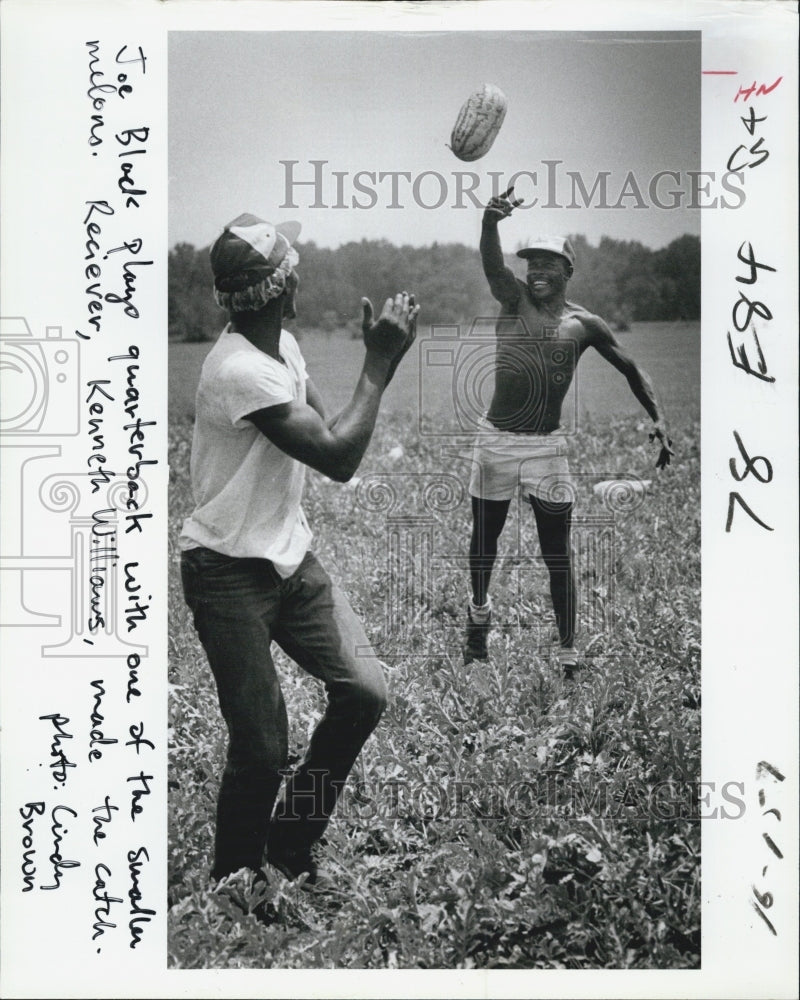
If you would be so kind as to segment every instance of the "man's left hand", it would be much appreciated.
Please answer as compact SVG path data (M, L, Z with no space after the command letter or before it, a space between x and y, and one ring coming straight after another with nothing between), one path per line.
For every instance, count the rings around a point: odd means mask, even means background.
M414 342L416 335L417 318L420 307L416 302L414 294L403 292L397 294L394 299L388 298L377 322L373 322L373 307L368 298L362 298L363 312L362 330L367 353L372 351L379 355L391 355L385 386L389 384L401 360Z
M387 386L391 381L400 362L415 341L417 332L417 319L419 308L415 303L415 298L414 294L409 294L409 306L411 310L408 333L405 343L401 351L396 354L390 365L386 381Z
M656 464L656 469L661 469L669 465L670 461L674 454L672 447L672 441L668 436L665 425L660 421L654 425L654 428L648 437L651 442L658 439L661 445L660 452Z

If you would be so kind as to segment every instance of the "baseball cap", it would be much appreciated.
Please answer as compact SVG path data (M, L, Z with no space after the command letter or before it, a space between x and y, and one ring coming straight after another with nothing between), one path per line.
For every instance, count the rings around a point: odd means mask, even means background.
M516 252L517 256L524 259L529 257L536 251L548 251L559 255L567 259L570 264L574 267L575 261L575 253L569 240L565 237L537 237L526 247Z
M221 290L231 290L242 285L252 284L254 279L272 273L281 263L300 234L301 226L298 222L290 221L275 225L249 213L243 213L226 225L210 250L211 265L216 287Z

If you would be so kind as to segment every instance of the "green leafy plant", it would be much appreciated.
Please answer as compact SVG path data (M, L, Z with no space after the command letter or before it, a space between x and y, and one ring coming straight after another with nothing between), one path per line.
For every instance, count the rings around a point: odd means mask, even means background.
M249 913L246 886L227 894L208 883L216 789L224 757L225 735L212 680L180 592L176 550L171 561L169 958L175 968L698 968L700 959L700 829L691 807L691 787L699 778L700 729L699 518L699 418L687 407L673 431L679 447L675 465L657 478L634 420L613 418L592 419L572 444L576 468L605 477L634 473L654 480L645 503L618 519L612 594L604 596L614 624L609 634L584 635L592 654L579 680L568 684L531 623L552 623L544 579L519 593L512 572L497 572L491 592L504 621L491 640L491 661L464 666L458 649L468 582L463 567L470 527L468 502L437 520L437 550L454 557L453 570L419 593L407 628L391 628L384 613L391 576L386 562L386 514L360 508L354 519L354 492L309 474L305 509L315 528L317 552L345 589L387 666L390 706L359 760L325 840L336 891L316 897L274 875L267 892L275 919L266 926ZM407 413L382 414L360 476L373 471L405 471L404 510L422 509L425 474L441 471L442 457ZM277 654L291 723L291 753L299 756L324 702L320 685ZM173 547L191 503L188 466L191 420L175 418L170 429L170 535ZM501 547L518 535L532 552L537 547L530 512L513 508ZM586 485L578 509L590 513L600 503ZM433 632L451 639L426 656L426 643ZM589 577L580 583L584 595L602 584ZM400 442L404 453L396 462L385 457Z

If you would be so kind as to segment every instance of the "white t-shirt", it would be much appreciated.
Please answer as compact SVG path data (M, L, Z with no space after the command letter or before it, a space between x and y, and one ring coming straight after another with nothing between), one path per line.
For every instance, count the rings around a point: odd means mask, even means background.
M244 416L263 408L306 397L306 367L295 338L286 330L281 331L279 350L285 365L261 351L227 325L204 361L196 397L196 412L191 458L191 476L196 509L184 523L180 539L181 550L202 546L229 556L270 559L282 577L291 576L307 552L312 535L301 507L306 467L273 444Z

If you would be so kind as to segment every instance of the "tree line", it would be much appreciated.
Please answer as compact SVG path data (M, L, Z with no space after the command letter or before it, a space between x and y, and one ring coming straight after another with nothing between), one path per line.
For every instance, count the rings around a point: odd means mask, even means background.
M487 288L477 248L458 244L434 243L426 247L397 246L386 240L360 240L330 250L309 242L298 244L300 285L298 297L298 319L291 326L299 332L316 330L328 335L344 328L357 337L360 326L360 298L366 294L378 308L387 295L404 288L415 292L423 307L421 323L465 323L477 317L495 316L498 309ZM568 286L568 299L602 316L617 329L626 329L632 322L694 320L700 317L700 238L686 234L655 251L636 241L620 241L605 237L594 248L582 234L570 237L577 256L575 272ZM182 341L214 340L227 315L214 304L208 248L197 249L184 241L169 251L169 338ZM516 274L524 275L524 264L512 252L505 257Z

